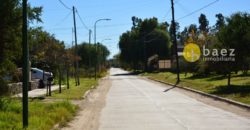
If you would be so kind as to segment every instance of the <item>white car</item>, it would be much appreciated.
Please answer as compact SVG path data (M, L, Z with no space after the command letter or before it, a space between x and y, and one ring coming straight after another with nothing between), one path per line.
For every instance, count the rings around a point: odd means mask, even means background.
M34 80L35 79L39 79L39 83L43 83L43 85L42 86L38 85L41 87L44 87L44 85L47 85L47 80L49 77L53 77L53 73L51 72L46 72L40 69L36 68L31 68L31 79Z

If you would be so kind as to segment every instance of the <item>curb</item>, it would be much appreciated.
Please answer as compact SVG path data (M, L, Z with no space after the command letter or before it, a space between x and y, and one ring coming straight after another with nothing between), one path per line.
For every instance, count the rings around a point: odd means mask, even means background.
M84 99L86 99L89 95L91 92L91 90L92 92L94 88L95 90L96 86L91 86L91 88L85 92L83 96L81 97Z
M91 88L90 89L86 91L82 97L84 99L86 99L93 90L97 88L99 84L100 80L103 80L103 79L100 79L99 81L98 79L98 84L96 85L91 86Z
M82 97L84 99L89 95L90 91L92 88L91 89L86 91Z
M190 89L192 88L182 87L177 85L171 84L173 83L168 83L163 81L154 79L149 77L144 77L144 78L154 81L164 84L168 85L175 86L178 88L188 91L201 95L205 97L211 98L215 100L221 101L235 106L242 108L248 111L250 111L250 105L249 105L242 103L229 99L228 99L214 95L213 95L206 93L203 92L198 90Z

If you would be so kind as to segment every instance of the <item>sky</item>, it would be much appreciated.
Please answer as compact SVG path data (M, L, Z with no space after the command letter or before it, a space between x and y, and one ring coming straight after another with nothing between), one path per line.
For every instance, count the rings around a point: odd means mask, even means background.
M78 44L89 41L89 29L92 29L92 43L94 43L94 37L93 33L94 27L94 23L99 19L108 18L112 20L108 21L101 21L97 23L96 36L97 42L102 42L111 52L109 59L119 52L118 44L120 35L125 32L131 29L132 25L131 17L135 16L143 19L148 18L157 17L159 22L171 22L171 7L170 0L61 0L67 7L71 8L75 6L80 17L80 19L76 14L77 35L78 39ZM215 14L221 13L225 16L229 16L234 13L239 11L246 12L250 12L250 0L175 0L175 18L180 24L180 30L193 23L198 25L198 18L201 13L206 14L210 26L214 25L216 21ZM73 15L72 11L66 8L57 0L30 0L28 1L33 7L38 6L43 6L43 12L42 17L43 23L34 23L29 26L42 26L47 31L54 35L59 40L64 41L67 47L72 47L72 41ZM215 3L189 16L182 18L184 16L213 2Z

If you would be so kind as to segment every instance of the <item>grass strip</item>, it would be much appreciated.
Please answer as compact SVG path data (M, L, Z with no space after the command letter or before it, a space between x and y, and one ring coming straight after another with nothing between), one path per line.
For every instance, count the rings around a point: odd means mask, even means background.
M92 86L96 86L98 82L98 80L96 80L93 78L80 78L80 84L79 86L75 86L75 81L72 77L69 82L70 84L70 86L68 90L67 87L62 88L62 93L59 93L59 90L54 91L52 94L52 98L67 99L71 99L69 100L76 99L82 99L85 92L89 90Z
M67 122L72 119L75 114L77 110L77 106L76 106L72 104L68 101L64 101L52 103L47 103L36 100L34 100L29 102L29 126L26 130L45 130L52 129L56 123L62 126L66 124L66 122ZM22 129L22 105L21 100L6 98L1 98L0 101L0 129L3 130L16 129L14 130Z

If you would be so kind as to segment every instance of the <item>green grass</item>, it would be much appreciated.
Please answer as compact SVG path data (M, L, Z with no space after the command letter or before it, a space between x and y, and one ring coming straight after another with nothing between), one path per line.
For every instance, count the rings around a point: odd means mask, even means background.
M59 124L62 126L72 119L76 112L78 107L77 106L72 104L69 100L74 99L82 99L82 97L86 91L90 89L92 86L96 86L98 81L98 80L93 79L83 78L80 79L81 85L79 86L75 86L75 83L73 78L71 79L70 80L70 89L67 89L66 87L62 89L62 93L60 95L57 90L53 92L52 93L52 99L54 98L58 98L63 100L64 101L59 100L61 101L56 100L53 102L44 102L40 100L36 99L30 99L29 102L29 125L28 130L48 130L53 128L55 124ZM4 98L0 98L0 130L21 129L22 129L22 101L18 99Z
M180 74L181 81L178 85L180 86L187 87L201 91L205 92L206 93L217 95L223 97L237 101L248 104L250 104L250 76L242 76L242 74L241 73L237 74L232 74L231 83L231 87L227 87L227 77L226 77L222 75L211 75L204 77L200 77L194 76L191 74L187 74L186 77L184 73ZM158 73L147 73L141 74L144 76L174 84L176 83L176 74L169 72L162 72Z
M29 125L28 130L47 130L52 129L55 124L65 125L67 121L68 121L73 118L76 112L77 108L76 106L67 101L58 102L54 103L47 103L35 100L29 102ZM0 129L3 130L18 129L22 129L22 107L21 100L5 98L1 98L0 101Z
M62 90L62 93L58 93L60 92L57 90L53 92L52 93L52 98L67 99L82 99L83 96L85 92L89 90L92 86L96 86L98 82L98 80L96 80L93 78L80 78L80 86L75 86L75 82L73 78L71 78L69 82L70 83L70 87L68 90L65 86Z
M72 77L70 80L70 87L68 90L66 87L62 88L62 93L59 94L58 90L52 92L52 96L49 102L40 101L45 98L39 98L29 99L29 126L26 130L48 130L53 128L55 124L59 124L60 126L64 126L69 121L73 118L77 111L78 107L70 102L70 100L82 99L85 92L89 90L92 86L96 86L99 82L93 78L80 78L80 86L75 86L75 82ZM22 129L22 102L20 99L5 97L0 97L0 130L8 130L13 129L17 130ZM104 76L108 73L103 72L101 76ZM54 99L61 99L59 100L52 100Z

